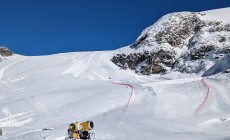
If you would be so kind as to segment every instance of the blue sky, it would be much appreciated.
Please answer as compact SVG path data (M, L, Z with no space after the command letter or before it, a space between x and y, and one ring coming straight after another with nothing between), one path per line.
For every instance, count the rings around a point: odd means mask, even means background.
M29 55L43 55L67 52L85 51L106 50L113 50L133 43L143 29L151 25L162 16L171 12L190 11L200 11L228 7L230 7L230 0L0 0L0 43L5 45L18 54Z

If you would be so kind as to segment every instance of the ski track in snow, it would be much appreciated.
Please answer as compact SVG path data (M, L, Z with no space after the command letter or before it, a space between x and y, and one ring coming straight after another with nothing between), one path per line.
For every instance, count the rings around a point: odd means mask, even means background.
M104 67L108 66L108 62L104 62L109 60L107 55L106 58L102 52L96 52L92 54L91 53L88 57L84 57L89 54L85 53L80 53L80 55L78 56L72 57L73 63L70 69L66 71L71 71L73 69L77 69L75 68L78 64L80 65L86 69L90 71L100 78L102 80L106 82L110 79L104 77L106 76L107 77L109 77L109 74L107 73L112 72L110 75L116 75L116 73L114 69L111 66L107 68ZM110 83L118 85L125 86L131 89L131 92L129 96L128 101L125 107L128 107L130 103L132 97L134 93L134 89L132 85L131 84L123 83L119 83L110 81ZM97 72L90 67L93 67L88 64L96 64L100 66L106 73L107 74L104 75L103 75ZM99 60L96 62L90 62L93 60ZM78 76L81 76L82 73L79 73ZM98 59L94 58L96 57L100 58ZM78 60L80 61L77 61ZM109 69L109 72L108 71ZM73 74L74 76L74 73Z
M213 85L211 81L206 82L205 78L189 78L169 80L167 77L160 78L148 77L136 75L130 71L121 70L110 62L110 52L81 52L64 56L65 60L73 60L71 65L66 64L60 73L65 74L72 74L76 82L72 91L69 91L69 88L64 89L63 93L55 93L58 87L55 87L53 91L46 92L38 95L28 94L27 97L20 98L15 102L31 98L36 108L34 112L13 114L19 128L17 133L10 137L6 139L25 139L34 138L53 139L60 140L64 138L69 121L75 121L72 113L63 114L57 111L75 110L74 103L79 101L76 107L83 103L87 108L92 107L90 111L94 112L92 118L96 122L95 129L97 136L100 140L110 139L127 139L130 135L130 139L135 139L131 134L138 132L142 134L146 137L150 136L155 139L157 138L167 140L165 136L170 134L173 140L183 140L192 135L191 139L196 139L204 134L203 130L209 129L213 126L220 125L227 125L230 121L221 121L217 118L213 119L202 115L213 109L206 102L211 103L209 91ZM86 82L87 81L93 85L93 81L100 81L99 86L105 86L109 84L102 85L106 83L117 85L108 87L112 89L101 90L97 96L97 88L93 87L94 91L90 94L78 95L76 87L81 86L79 81ZM43 124L37 124L33 122L37 119L41 121L51 114L52 117L57 117L58 121L55 118L54 123L48 124L45 119ZM8 117L0 119L0 126L14 128L16 124L7 124ZM24 60L22 59L3 68L0 72L2 78L6 70L14 65ZM42 131L43 125L49 126L54 124L57 129L50 131ZM224 95L218 94L218 88L215 93L211 94L213 100L217 95L220 103ZM97 105L90 105L91 102L94 102L94 98L99 99L103 107L97 107ZM55 99L54 101L44 102L43 98L37 99L46 95ZM55 105L63 97L68 101L59 107L59 103ZM79 109L74 115L81 113L85 113L84 109ZM109 94L117 91L120 92L118 96ZM106 127L101 124L100 119L105 120ZM12 89L15 93L23 91L25 89L18 90ZM107 104L103 104L105 94L109 98L105 98ZM10 99L7 104L12 104L16 101L10 102ZM137 139L142 138L137 133ZM9 82L8 84L19 84L17 83ZM72 117L72 120L67 120L68 117ZM113 137L115 133L121 134ZM120 88L119 86L128 87L126 88ZM91 90L89 88L84 93ZM2 96L5 101L4 93ZM106 110L107 106L111 108ZM109 93L104 94L105 91ZM123 97L119 98L121 94ZM147 95L154 95L152 96L145 96ZM66 98L68 97L73 98L73 99ZM59 120L63 117L65 119ZM81 116L85 119L84 115ZM57 108L51 108L57 106ZM62 123L56 123L60 121ZM205 140L209 140L207 137Z
M94 53L88 61L84 66L86 67L94 73L99 77L101 77L102 80L106 82L107 81L109 80L104 76L106 75L106 77L110 77L111 74L113 76L118 74L116 72L108 63L109 58L108 60L108 53L107 56L104 56L104 53L100 52L102 53ZM97 55L99 55L99 59L94 58L93 60L99 60L98 63L99 61L98 65L104 69L106 73L102 77L102 75L96 72L91 68L87 65L92 58L96 56ZM135 94L133 85L131 84L126 83L122 83L112 82L112 81L111 79L110 83L118 85L125 86L131 89L131 92L128 98L127 105L126 103L125 107L128 107L134 94ZM138 78L136 78L134 79L139 81ZM83 63L79 63L82 65L83 65ZM132 81L134 80L129 80ZM110 71L110 75L109 73ZM131 75L130 77L132 77Z
M6 70L11 67L17 64L26 60L27 59L22 59L20 60L15 62L8 65L1 69L0 74L0 79L2 79L3 75L3 74L5 71Z
M98 77L103 81L108 81L111 83L118 85L125 86L131 89L131 91L126 107L129 106L130 102L132 98L135 93L134 90L134 86L131 84L120 82L114 82L110 79L107 78L114 75L116 78L117 73L115 71L110 65L108 61L108 54L105 55L103 52L96 52L94 53L81 53L76 56L72 57L73 61L73 63L70 69L68 70L70 71L77 68L76 67L76 66L79 67L79 65L88 71L91 72ZM208 97L208 93L204 100L202 103L198 108L196 111L196 115L197 114L205 103ZM97 65L97 67L101 67L102 69L105 73L102 74L94 70L95 65ZM141 82L138 77L133 78L131 74L130 76L126 77L131 80L128 81L134 81L136 80ZM194 88L192 83L192 85L191 86L187 85L188 87L189 93L191 93ZM82 71L82 73L78 73L77 77L82 77L83 72L85 72L86 71ZM137 88L137 90L141 90L138 92L144 92L144 90L142 89L138 89L138 85ZM202 79L203 83L205 83L204 86L206 86L204 79ZM151 83L155 83L157 81L155 81ZM74 71L73 74L74 76ZM96 59L96 63L95 61ZM114 79L113 77L112 79ZM83 76L84 78L84 75Z
M74 77L80 77L85 78L85 76L80 76L86 71L84 70L89 71L98 77L102 80L108 80L105 78L97 72L91 68L91 66L89 64L95 56L96 54L97 56L98 52L91 54L89 56L85 56L89 54L85 53L81 53L77 56L72 57L73 63L70 69L63 73L73 73ZM83 70L79 73L76 74L75 71L76 70L78 69L76 68L83 68ZM90 63L93 64L95 63Z
M37 61L31 62L25 61L25 65L20 66L20 62L24 61L23 57L17 57L5 63L1 63L5 66L0 71L0 104L4 111L0 115L0 125L3 131L3 135L0 139L12 140L64 140L69 123L79 121L85 121L91 119L95 124L95 132L97 140L191 140L230 140L230 96L229 92L230 88L230 84L229 80L210 78L207 79L192 75L181 75L177 73L171 72L164 75L144 76L136 74L130 70L124 70L120 69L110 61L113 54L118 52L127 54L135 52L152 51L153 47L140 47L135 50L129 47L125 47L115 51L106 51L69 53L38 57ZM159 32L170 25L171 21L177 23L181 16L188 15L180 12L179 16L170 14L163 17L156 23L143 31L137 40L141 40L141 36L155 46L154 50L162 48L151 40L151 34L155 37L155 33ZM227 31L229 20L228 15L230 8L216 10L203 12L198 15L201 21L220 21L226 25ZM228 32L220 31L220 33L225 39L229 38ZM17 69L22 68L23 73L19 74ZM218 42L218 37L209 43ZM167 43L161 45L167 50ZM7 109L8 108L13 111L12 115ZM69 65L68 59L73 63ZM219 25L215 25L216 31ZM215 37L215 33L209 37ZM15 77L7 77L8 74ZM72 77L64 74L72 74ZM25 80L21 80L27 77L30 77ZM150 37L146 37L150 32ZM20 75L15 76L15 72Z
M32 112L34 111L31 111L27 112L23 112L11 115L11 114L10 112L10 116L9 116L4 117L6 118L0 119L0 127L21 127L25 125L26 124L30 123L32 121L31 116L36 115Z

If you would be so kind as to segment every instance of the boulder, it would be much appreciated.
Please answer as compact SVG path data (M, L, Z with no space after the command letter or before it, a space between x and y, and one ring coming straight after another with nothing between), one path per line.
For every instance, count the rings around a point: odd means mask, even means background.
M7 57L8 56L12 56L13 54L14 53L7 48L5 47L0 47L0 55L3 56Z

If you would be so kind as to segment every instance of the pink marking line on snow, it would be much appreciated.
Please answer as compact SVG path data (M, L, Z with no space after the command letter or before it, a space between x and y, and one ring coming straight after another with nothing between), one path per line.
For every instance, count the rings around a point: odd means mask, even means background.
M210 88L208 84L206 83L204 79L208 78L206 77L201 79L203 80L202 81L204 85L208 90L206 94L205 98L196 111L196 116L202 107L203 107L207 100L209 96L210 92Z
M126 106L124 107L128 107L130 103L132 97L134 93L134 89L132 85L130 84L120 83L110 82L117 85L119 85L126 86L130 88L132 89L130 90L132 90L130 95Z

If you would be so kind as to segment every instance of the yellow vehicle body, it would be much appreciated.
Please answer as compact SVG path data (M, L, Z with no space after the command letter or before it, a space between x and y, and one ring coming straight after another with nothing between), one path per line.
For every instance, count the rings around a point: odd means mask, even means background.
M85 131L89 131L89 125L88 121L86 122L84 122L80 124L82 127L82 129L80 130Z
M93 129L94 125L92 121L86 121L84 122L80 122L82 123L76 122L75 124L76 128L81 131L88 131Z
M72 137L75 139L79 139L80 138L78 133L76 132L74 132Z

